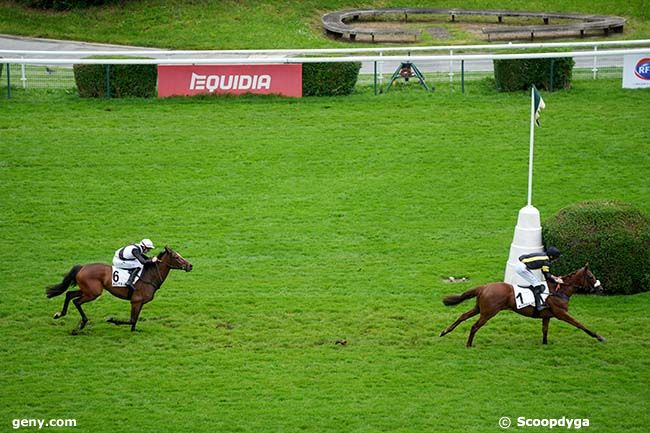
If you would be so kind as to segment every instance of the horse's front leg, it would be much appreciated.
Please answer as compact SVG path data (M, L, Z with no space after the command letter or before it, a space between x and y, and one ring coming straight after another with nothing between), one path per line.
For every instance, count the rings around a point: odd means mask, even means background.
M144 303L142 302L134 302L136 303L132 303L131 314L131 330L133 333L136 329L136 325L141 311Z
M543 343L544 345L548 344L547 338L548 330L550 319L550 317L544 317L542 320Z
M565 311L553 311L558 319L566 322L582 330L586 333L592 337L597 339L602 342L604 342L605 338L587 328L577 320L570 315Z
M131 315L130 319L126 321L124 320L118 320L111 317L107 319L107 323L112 323L116 325L131 325L131 331L135 331L135 327L141 310L143 305L142 301L133 302L132 300L131 307Z

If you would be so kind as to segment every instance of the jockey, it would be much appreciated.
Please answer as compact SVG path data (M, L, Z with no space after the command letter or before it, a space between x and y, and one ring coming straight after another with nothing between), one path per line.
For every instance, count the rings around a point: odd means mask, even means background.
M146 256L145 254L154 248L154 246L151 240L146 238L135 244L131 244L117 250L113 258L113 266L123 269L129 270L130 274L128 281L126 282L126 286L129 290L129 300L135 290L133 282L140 273L145 264L157 261L156 260L155 256L153 260Z
M546 279L554 281L558 284L564 283L561 278L553 276L550 272L550 264L559 258L561 254L557 247L551 246L545 251L523 255L518 258L519 262L515 265L514 269L518 275L531 284L535 299L535 306L538 311L543 309L541 298L541 294L546 289L543 285L531 270L540 270Z

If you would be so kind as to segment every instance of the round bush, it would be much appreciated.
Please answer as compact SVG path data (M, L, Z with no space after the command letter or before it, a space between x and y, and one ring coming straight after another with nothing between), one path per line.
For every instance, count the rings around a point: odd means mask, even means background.
M581 202L560 210L558 214L545 221L543 225L543 239L545 245L556 245L564 254L553 266L553 274L564 275L588 263L596 277L602 281L604 294L631 294L650 290L650 220L647 215L630 205L622 202L601 200Z
M20 3L32 8L45 9L60 10L58 11L68 10L76 8L84 8L92 6L97 6L106 4L117 3L117 0L16 0Z

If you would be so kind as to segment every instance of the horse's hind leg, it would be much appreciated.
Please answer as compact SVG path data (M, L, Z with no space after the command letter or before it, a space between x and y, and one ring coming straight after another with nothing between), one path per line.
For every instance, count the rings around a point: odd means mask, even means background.
M67 313L70 301L75 298L82 296L82 294L81 290L77 290L75 291L67 292L61 312L58 312L54 314L53 319L58 319L65 316Z
M86 294L81 295L83 296L77 298L73 300L73 303L79 312L82 318L79 324L79 330L82 330L88 322L88 318L85 313L81 307L81 304L94 300L98 296L90 296Z
M445 329L440 333L440 337L444 336L454 330L458 325L464 321L480 312L477 304L475 307L468 311L464 313L452 324Z
M482 311L479 319L472 325L468 339L467 343L467 347L472 347L474 337L477 331L491 318L498 313L498 309L497 311L484 312Z

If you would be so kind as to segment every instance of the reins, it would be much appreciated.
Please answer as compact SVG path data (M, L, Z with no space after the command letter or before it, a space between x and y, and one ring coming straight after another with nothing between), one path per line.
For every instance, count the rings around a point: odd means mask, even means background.
M156 283L151 281L147 281L141 278L140 279L143 283L151 285L156 290L162 285L163 279L160 269L159 264L161 263L165 265L171 270L178 270L183 268L181 267L174 267L170 264L161 260L156 260L154 263L160 280Z
M554 291L553 291L548 295L551 296L555 296L560 298L568 302L570 301L571 295L559 291L562 285L567 286L571 286L577 289L582 289L580 290L586 291L587 289L586 287L576 284L556 283L557 285ZM569 277L574 276L575 272L571 274L570 273ZM583 278L583 283L584 281L584 276Z

